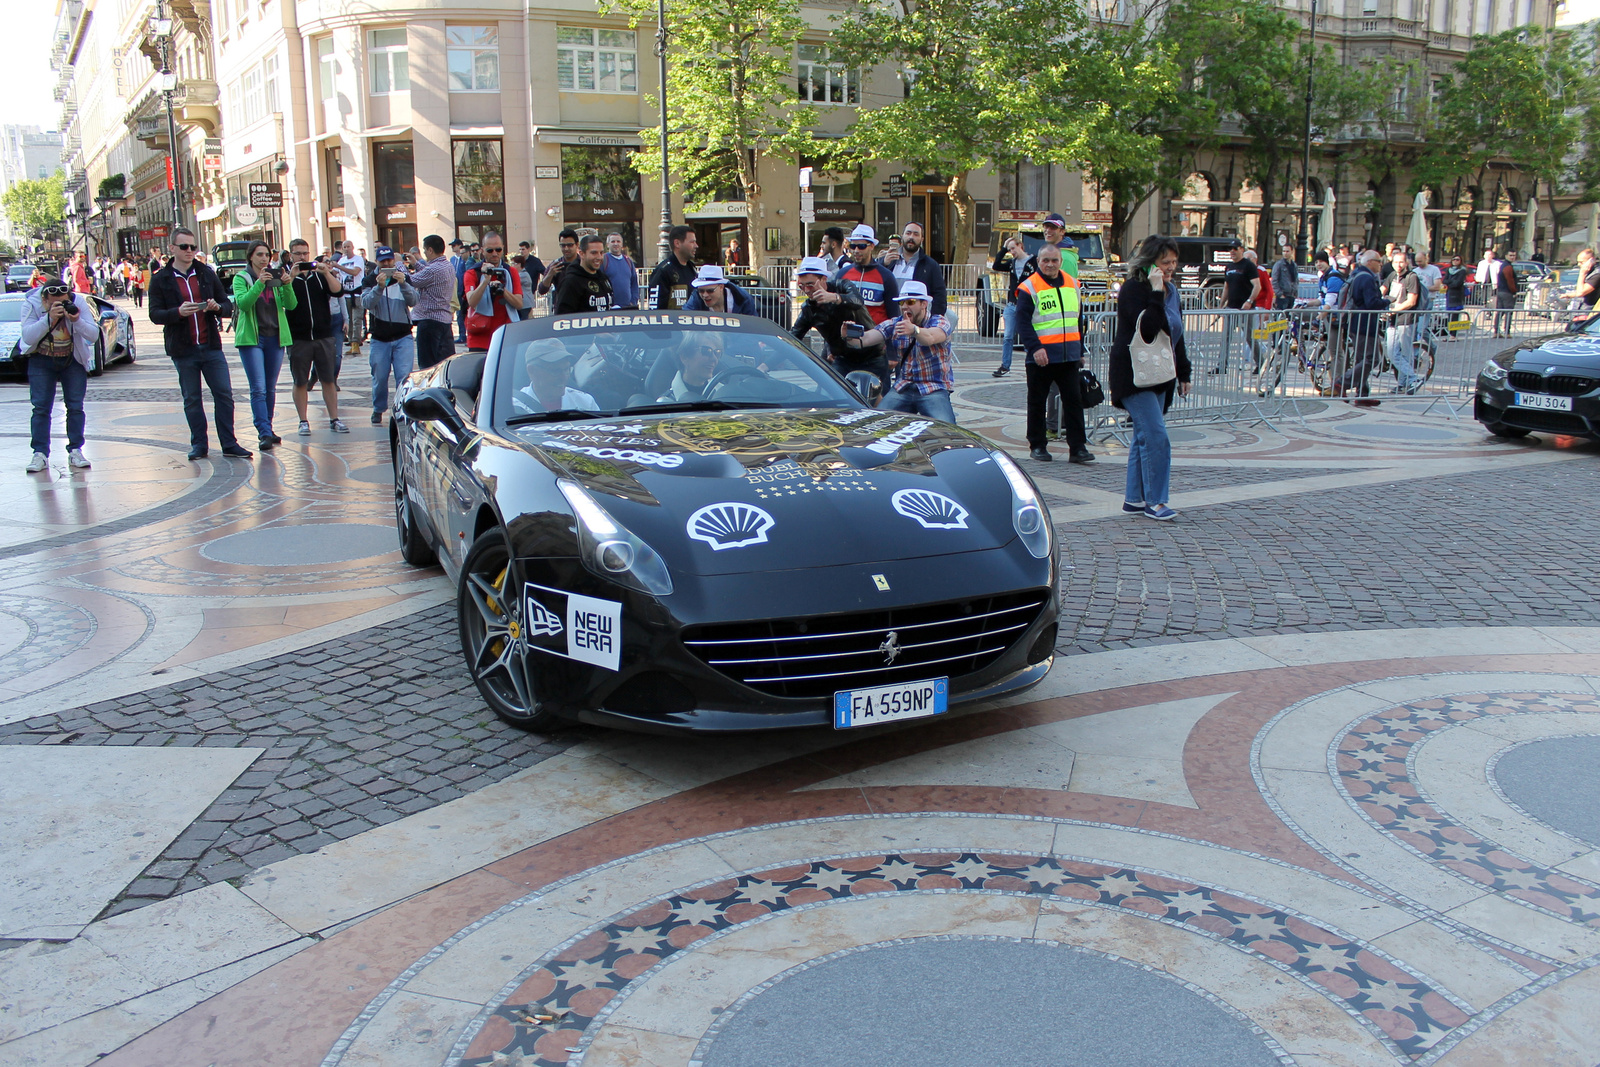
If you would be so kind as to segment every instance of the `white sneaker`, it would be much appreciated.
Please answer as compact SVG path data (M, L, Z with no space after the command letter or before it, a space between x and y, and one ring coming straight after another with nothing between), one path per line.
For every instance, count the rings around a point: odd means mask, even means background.
M309 436L311 432L310 424L305 419L299 422L298 433L301 436Z
M48 460L46 454L35 452L32 457L26 468L27 473L36 473L44 471L48 465Z
M68 460L69 466L75 469L91 469L91 462L85 457L81 449L70 449L68 452Z

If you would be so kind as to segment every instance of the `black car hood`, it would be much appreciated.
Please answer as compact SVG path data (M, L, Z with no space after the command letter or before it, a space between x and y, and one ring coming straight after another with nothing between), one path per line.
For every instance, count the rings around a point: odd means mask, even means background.
M1590 376L1600 376L1600 338L1584 334L1562 333L1540 338L1514 351L1516 369L1544 372L1549 368L1556 368L1556 373L1571 372L1585 373Z
M662 555L674 571L710 575L858 564L992 549L1014 539L1011 490L983 438L950 425L912 415L868 409L813 409L740 413L697 413L517 427L512 432L533 452L590 490L613 516Z

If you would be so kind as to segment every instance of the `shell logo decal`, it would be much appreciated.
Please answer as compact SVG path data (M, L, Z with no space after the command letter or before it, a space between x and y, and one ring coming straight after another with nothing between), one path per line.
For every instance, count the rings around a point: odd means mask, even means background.
M895 511L904 516L915 520L927 529L966 529L969 512L955 500L942 494L923 489L902 489L893 494L891 501Z
M686 529L690 537L708 544L715 551L743 547L768 542L768 532L775 524L773 517L762 508L741 502L725 502L707 505L695 511L687 520Z

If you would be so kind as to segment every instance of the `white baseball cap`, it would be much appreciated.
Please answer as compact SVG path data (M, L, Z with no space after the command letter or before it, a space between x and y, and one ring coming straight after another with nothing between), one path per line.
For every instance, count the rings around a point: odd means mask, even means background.
M697 275L692 284L694 288L699 288L714 285L726 285L727 281L722 266L708 264L700 267Z
M803 258L796 272L796 276L805 275L819 275L827 278L830 274L825 260L821 257L809 256Z
M901 300L910 299L931 302L931 297L925 284L915 280L910 280L901 285L896 299Z
M853 241L859 241L864 240L876 244L877 240L875 233L872 227L863 223L855 226L850 233L848 240Z

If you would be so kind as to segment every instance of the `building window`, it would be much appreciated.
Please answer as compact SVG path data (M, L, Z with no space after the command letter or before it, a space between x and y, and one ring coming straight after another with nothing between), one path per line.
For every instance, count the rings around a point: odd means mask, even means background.
M335 94L335 78L337 66L334 56L334 44L331 36L316 41L316 51L318 62L318 88L319 100L324 102L331 101Z
M454 197L457 204L492 204L505 202L501 140L473 140L452 141L453 157Z
M265 112L270 115L280 113L281 109L279 103L277 74L278 58L276 54L271 54L264 58L261 67Z
M1377 0L1362 0L1362 14L1370 16L1377 14L1378 8Z
M810 102L838 104L858 104L860 96L860 72L830 60L828 47L824 45L802 44L797 47L799 99Z
M409 141L384 142L374 144L375 204L382 207L416 203L413 143Z
M326 149L326 171L328 179L328 209L344 209L345 199L343 190L341 148L336 146Z
M557 27L558 56L557 69L559 90L634 94L638 91L637 74L636 35L631 31L569 27Z
M384 95L409 91L409 76L406 29L369 30L368 39L368 58L371 77L371 95Z
M497 28L489 26L447 26L449 92L498 92L500 88Z

